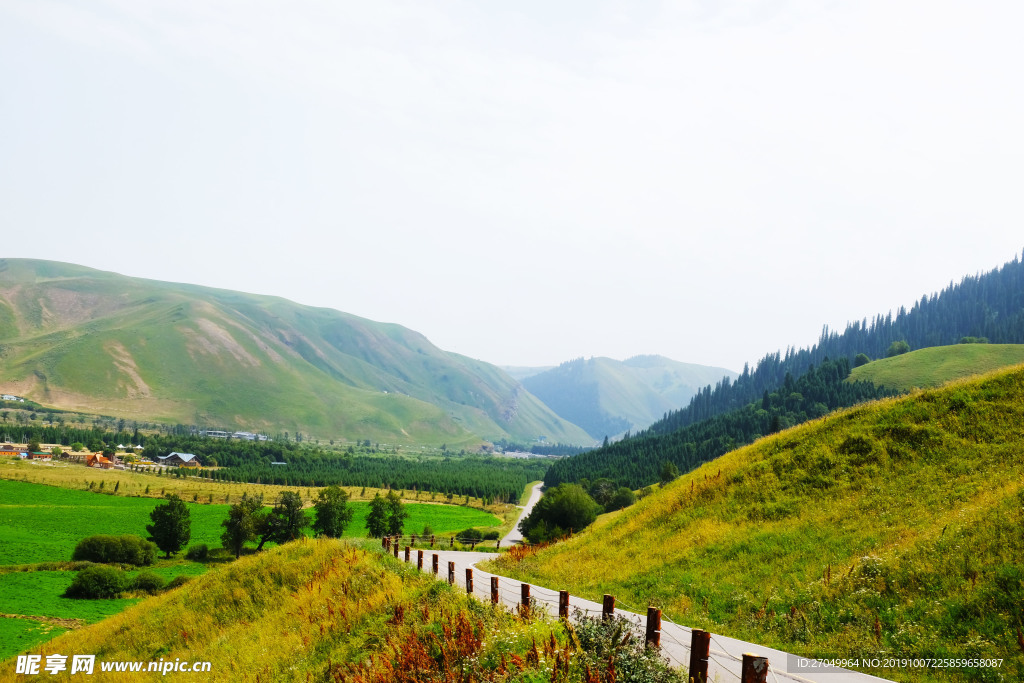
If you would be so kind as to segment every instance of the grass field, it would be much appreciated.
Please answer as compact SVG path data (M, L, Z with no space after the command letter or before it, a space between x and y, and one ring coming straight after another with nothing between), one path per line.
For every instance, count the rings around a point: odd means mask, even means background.
M958 344L946 346L924 348L889 358L879 359L853 369L848 381L866 380L889 388L906 391L916 388L934 388L951 381L981 374L1005 367L1024 363L1024 345L1006 344Z
M17 481L0 480L0 566L70 560L73 548L82 537L98 534L133 534L146 537L145 526L150 523L149 514L162 501L154 498L135 498L80 491ZM490 513L458 506L407 503L406 530L419 533L427 524L439 535L472 527L497 528L502 522ZM193 530L190 544L205 543L212 547L220 547L221 523L227 517L229 505L188 503ZM345 535L366 536L365 521L370 507L366 502L351 503L355 515Z
M1018 368L900 398L863 405L790 429L729 453L689 473L625 511L609 514L575 537L517 561L509 554L493 562L493 569L512 577L558 587L597 601L607 592L631 610L656 605L672 620L803 655L1002 658L1002 669L903 670L900 680L1024 680L1024 653L1018 639L1024 622L1024 470L1024 369Z
M146 536L145 527L150 522L149 514L161 501L156 498L104 494L19 481L0 479L0 616L0 634L9 633L10 637L0 642L0 660L57 635L67 627L76 628L118 613L139 600L130 598L111 600L76 600L60 597L76 575L73 571L49 570L50 563L70 561L74 547L82 538L97 534ZM409 503L406 529L418 533L428 524L437 535L459 531L471 527L494 528L503 523L494 515L477 509L426 503ZM220 547L221 521L227 517L228 504L200 504L188 502L191 524L191 546L202 542L213 548ZM180 575L197 576L216 566L187 561L180 554L167 561L161 554L153 567L145 568L168 580ZM345 534L356 536L366 535L365 520L369 510L368 502L355 502L353 520ZM9 615L41 617L48 621L14 618ZM71 620L60 625L53 620Z

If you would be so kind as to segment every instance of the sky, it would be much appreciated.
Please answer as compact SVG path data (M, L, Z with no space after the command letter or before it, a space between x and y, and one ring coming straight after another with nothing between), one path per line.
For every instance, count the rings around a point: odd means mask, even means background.
M416 329L441 348L500 365L553 365L576 357L653 355L738 370L772 351L815 343L822 329L913 304L920 296L1013 259L1024 249L1024 78L1023 4L1016 2L742 0L506 2L123 0L100 1L0 0L0 257L64 261L134 276L279 296Z

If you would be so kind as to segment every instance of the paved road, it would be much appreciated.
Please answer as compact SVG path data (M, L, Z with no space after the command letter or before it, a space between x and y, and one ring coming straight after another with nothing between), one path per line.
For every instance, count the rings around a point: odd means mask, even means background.
M769 682L824 683L886 683L890 680L843 669L835 669L827 672L796 670L798 658L787 653L719 635L713 634L711 640L711 655L709 663L709 680L728 683L739 679L742 654L751 652L769 659ZM453 562L455 569L455 585L466 588L466 568L473 568L473 595L483 601L490 601L490 573L474 567L478 563L495 558L494 553L448 551L438 550L439 578L446 581L449 562ZM662 620L661 652L676 666L686 670L689 664L690 628ZM499 576L499 596L502 603L513 608L521 603L521 582ZM558 615L558 591L531 584L531 595L538 605L553 615ZM576 608L591 616L601 616L603 605L570 595L570 614ZM622 610L617 604L616 613L636 623L643 638L646 615ZM424 550L424 571L431 572L433 551ZM417 562L417 553L412 551L411 562Z
M517 526L521 520L529 514L541 497L541 490L543 487L543 483L539 483L534 486L530 496L526 505L522 510L514 528L503 538L501 543L502 547L507 547L512 544L522 542L523 537Z

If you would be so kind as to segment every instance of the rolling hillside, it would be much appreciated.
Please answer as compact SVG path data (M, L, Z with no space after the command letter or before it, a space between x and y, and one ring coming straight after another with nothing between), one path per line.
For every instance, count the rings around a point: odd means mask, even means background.
M953 380L980 374L1008 366L1024 363L1024 344L958 344L956 345L924 348L889 358L882 358L853 369L848 381L869 381L875 384L902 391L908 391L914 388L934 388Z
M602 357L569 361L546 371L522 379L524 386L563 418L582 427L595 439L617 436L627 431L645 428L668 412L684 406L701 386L720 381L724 377L735 378L737 374L726 369L678 362L657 355L646 355L619 361Z
M67 264L30 260L0 259L0 389L56 407L133 418L272 432L297 431L322 437L431 443L466 444L502 438L532 441L542 436L552 441L582 444L592 441L581 429L564 421L497 367L438 349L418 333L398 325L378 323L334 310L304 306L279 298L132 278Z
M995 657L1004 660L1000 671L901 669L896 680L1021 680L1024 668L1020 637L1024 610L1024 463L1019 456L1024 446L1024 365L1011 369L903 397L857 406L762 439L701 466L624 511L603 516L592 528L518 562L508 555L498 562L498 570L597 599L608 592L628 606L661 605L671 619L797 653L833 657ZM890 678L898 672L869 671Z

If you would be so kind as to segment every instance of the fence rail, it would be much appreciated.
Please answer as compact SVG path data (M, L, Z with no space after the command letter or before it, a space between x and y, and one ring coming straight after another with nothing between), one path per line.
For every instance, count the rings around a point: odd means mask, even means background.
M639 613L617 613L615 596L606 593L599 612L578 604L575 609L581 613L599 615L606 620L628 616L631 626L638 634L643 634L645 644L650 647L661 649L663 635L667 642L689 652L688 678L696 683L707 683L710 665L713 661L722 669L728 671L743 683L767 683L767 675L770 669L768 659L756 654L746 653L740 658L730 654L718 643L719 649L711 650L713 635L699 628L690 629L690 643L682 643L664 628L665 623L685 628L664 618L660 607L648 606L645 617ZM559 618L570 619L570 594L564 590L555 592L495 575L490 576L489 586L476 589L473 569L468 566L465 570L465 590L468 595L496 604L503 602L513 606L522 617L528 617L541 601L556 607ZM389 550L397 559L404 537L384 537L381 544L386 554ZM454 586L456 582L456 562L448 560L447 565L447 582ZM437 578L440 561L438 553L434 551L431 558L431 572ZM416 567L423 571L424 550L417 550ZM404 547L404 561L411 564L411 546L414 541ZM718 657L726 657L733 661L732 667L722 663ZM673 657L680 666L685 663L679 656ZM736 663L740 664L740 673L736 674L734 668ZM513 588L518 583L518 591Z

